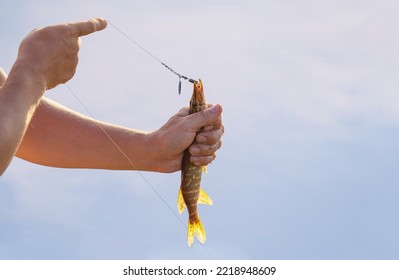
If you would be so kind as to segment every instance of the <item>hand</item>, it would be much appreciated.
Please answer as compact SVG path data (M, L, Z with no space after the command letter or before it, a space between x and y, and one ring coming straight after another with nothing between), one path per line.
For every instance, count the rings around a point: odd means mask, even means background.
M51 26L34 30L27 35L21 43L20 46L17 59L18 65L22 65L22 70L28 71L35 77L37 82L43 83L44 89L50 89L55 87L60 84L66 83L74 75L78 61L78 54L80 42L80 37L103 29L107 26L107 22L102 19L92 19L87 21Z
M224 128L222 122L222 105L209 105L207 110L190 115L187 107L182 109L175 115L170 118L166 124L152 134L157 139L155 142L158 149L154 149L155 153L154 156L157 156L158 166L154 168L155 171L164 172L174 172L180 170L184 150L188 148L191 155L190 160L194 165L200 166L207 165L215 159L217 150L222 146L221 139L224 132ZM200 129L203 130L197 134Z
M222 146L221 138L224 132L224 127L222 123L222 119L221 115L222 111L222 107L219 105L215 105L219 107L217 107L212 109L217 110L211 114L216 114L217 118L213 123L212 120L207 118L213 118L216 116L214 115L210 117L204 116L196 116L201 123L201 118L205 117L205 121L207 121L207 125L203 127L197 135L193 144L189 147L189 151L191 155L190 160L192 164L199 166L204 166L210 164L216 157L216 151ZM218 116L218 111L220 113Z

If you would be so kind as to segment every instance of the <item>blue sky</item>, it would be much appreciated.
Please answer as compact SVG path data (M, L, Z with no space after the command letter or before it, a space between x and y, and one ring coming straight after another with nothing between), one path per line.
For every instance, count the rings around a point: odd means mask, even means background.
M15 58L19 42L31 29L52 24L98 17L106 18L179 72L203 80L208 102L223 104L226 131L222 148L203 180L203 187L214 201L213 207L201 206L199 210L209 238L205 247L196 243L189 249L186 244L186 230L149 187L137 172L57 169L37 166L15 158L0 182L0 259L208 259L211 255L218 259L399 259L399 225L397 221L399 190L399 146L399 62L397 33L399 5L396 1L291 1L117 1L16 1L2 8L0 19L1 48L0 65L8 73ZM78 71L69 85L97 119L145 130L155 130L189 101L191 84L183 84L183 95L177 96L177 79L109 25L106 30L83 38ZM171 207L175 209L180 174L161 174L145 172L143 174ZM82 113L87 114L63 85L47 93L47 97ZM185 223L188 216L185 212L180 218Z

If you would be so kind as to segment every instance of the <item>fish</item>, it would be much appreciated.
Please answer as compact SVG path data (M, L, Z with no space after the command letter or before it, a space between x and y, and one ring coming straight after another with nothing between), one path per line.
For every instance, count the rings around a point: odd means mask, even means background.
M206 166L196 166L190 163L190 154L188 148L184 152L182 161L181 172L181 184L178 195L178 210L180 214L184 212L185 208L187 208L189 216L187 230L187 241L189 248L193 245L195 237L202 243L206 243L206 234L198 213L197 204L204 204L211 205L214 203L201 187L202 171L206 172ZM199 78L199 82L194 81L194 90L190 101L189 114L191 114L205 110L207 106L204 94L203 82Z

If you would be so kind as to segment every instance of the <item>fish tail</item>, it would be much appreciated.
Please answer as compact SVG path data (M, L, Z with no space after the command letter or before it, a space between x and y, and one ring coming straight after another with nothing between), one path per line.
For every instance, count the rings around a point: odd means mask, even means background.
M198 216L198 219L195 220L189 219L188 226L188 246L191 247L194 241L194 236L196 236L198 240L202 243L205 243L206 241L206 234L203 226L201 221Z

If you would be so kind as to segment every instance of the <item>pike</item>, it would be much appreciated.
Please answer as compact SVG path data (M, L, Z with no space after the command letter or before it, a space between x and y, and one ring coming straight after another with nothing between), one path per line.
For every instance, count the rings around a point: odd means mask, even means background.
M206 172L206 167L202 165L202 167L191 164L190 159L190 154L187 148L184 152L181 170L181 184L178 196L178 208L180 215L187 206L189 216L188 225L188 234L187 236L188 246L191 247L194 241L195 235L201 243L206 243L206 234L198 214L197 208L197 204L205 204L212 205L213 203L207 194L202 190L200 186L202 174L202 171ZM204 94L202 81L199 78L199 82L194 82L194 88L190 103L189 114L191 114L205 110L207 105Z

